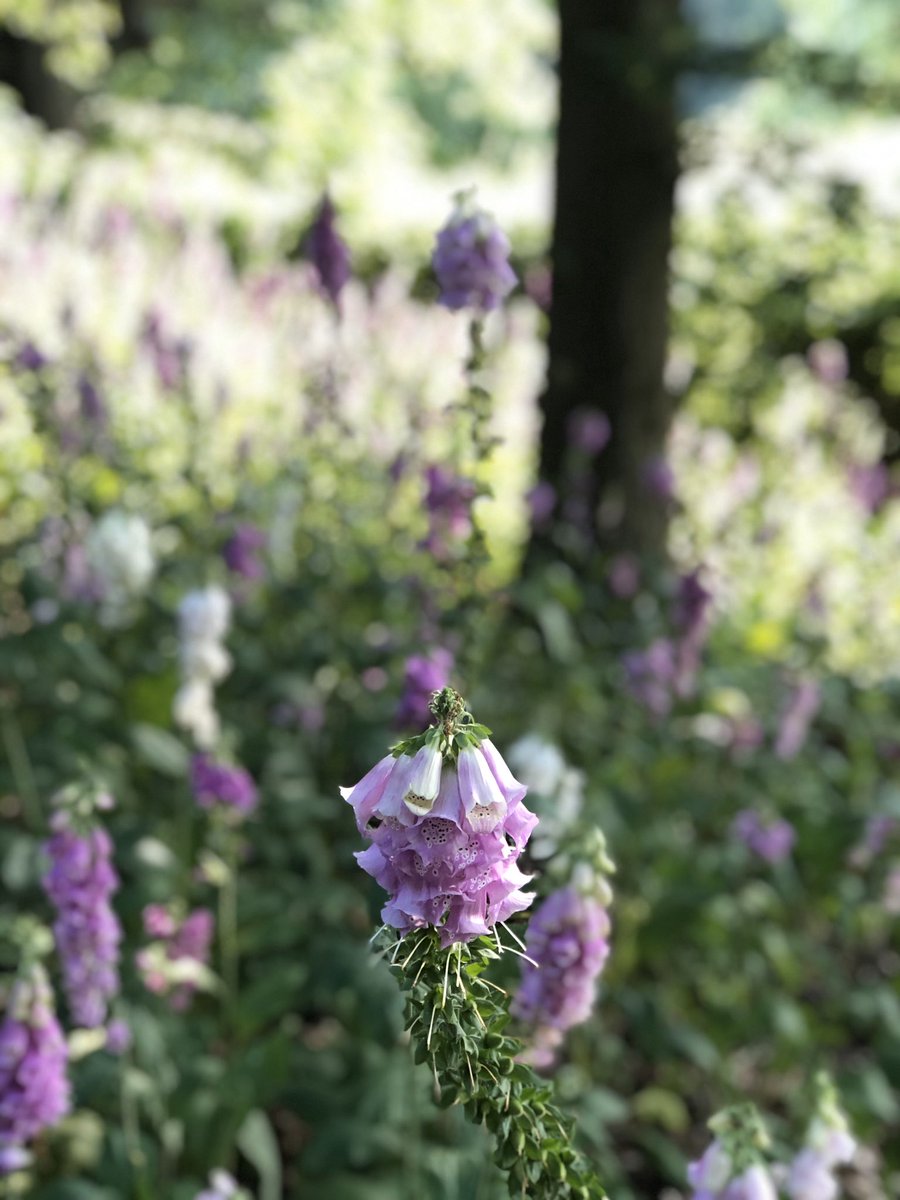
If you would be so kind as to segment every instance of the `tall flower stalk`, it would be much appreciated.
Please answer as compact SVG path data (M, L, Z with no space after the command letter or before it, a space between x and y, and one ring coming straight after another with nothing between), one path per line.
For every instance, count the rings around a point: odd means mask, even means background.
M1 994L3 1013L0 1023L0 1174L27 1165L29 1160L25 1148L43 1130L55 1124L69 1112L70 1090L67 1074L68 1054L64 1037L54 1012L53 995L44 969L36 964L23 969L8 991Z
M406 1027L416 1043L416 1061L430 1063L441 1105L462 1104L469 1119L486 1125L496 1139L495 1161L507 1174L511 1195L548 1200L590 1200L606 1196L598 1179L572 1145L572 1122L554 1105L550 1089L518 1057L522 1046L503 1032L509 1018L505 992L483 975L503 950L523 945L506 921L531 903L531 895L520 890L528 880L516 863L537 821L523 803L526 788L515 779L489 737L490 731L475 721L458 692L444 687L432 700L433 723L425 732L398 745L353 788L343 790L344 798L354 807L358 828L373 844L357 856L362 867L390 893L381 915L385 924L376 936L406 996Z
M57 795L52 835L45 847L51 866L42 883L57 913L53 928L62 969L70 1017L75 1024L91 1029L103 1025L107 1018L110 1003L119 992L119 947L122 934L120 924L110 902L120 883L112 861L113 846L108 833L97 821L96 811L111 807L112 799L104 793L71 787Z

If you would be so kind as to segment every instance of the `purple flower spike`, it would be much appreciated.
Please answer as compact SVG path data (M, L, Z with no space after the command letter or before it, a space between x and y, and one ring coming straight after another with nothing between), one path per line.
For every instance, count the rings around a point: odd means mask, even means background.
M524 1059L536 1066L546 1068L551 1066L566 1031L588 1019L594 1004L598 979L609 953L610 920L605 907L594 896L585 896L570 887L552 893L534 913L528 928L527 953L539 966L523 961L521 985L510 1010L529 1029Z
M231 572L251 581L261 580L266 574L265 564L261 561L261 555L266 545L267 539L264 531L251 523L241 523L235 529L223 548L222 554L226 565Z
M63 822L45 846L52 865L42 885L58 913L53 928L62 966L66 995L72 1022L86 1028L100 1027L106 1021L109 1003L119 990L118 962L121 927L109 901L120 883L111 861L113 844L105 830L98 827L82 835Z
M148 905L143 912L144 931L156 939L136 955L136 963L145 986L155 994L168 996L170 1007L176 1011L184 1011L189 1005L197 988L206 985L207 966L215 924L212 912L204 908L195 909L182 920L177 920L171 910L161 905Z
M0 1149L7 1171L22 1164L22 1148L44 1129L56 1124L70 1109L70 1091L66 1073L67 1050L62 1031L54 1013L52 993L43 968L33 967L29 973L15 981L9 993L0 1029Z
M78 391L80 415L87 424L99 427L105 425L108 416L107 409L101 394L96 385L86 374L82 374L78 381Z
M793 826L785 819L776 819L766 824L753 809L746 809L738 813L732 825L732 830L735 837L742 842L755 854L769 864L775 864L787 858L793 847L796 835Z
M23 370L35 372L40 370L48 364L49 360L38 348L33 342L26 342L21 348L14 359L15 365Z
M439 647L429 651L424 655L414 655L407 659L405 666L405 685L395 718L395 724L402 729L420 728L430 721L430 702L433 694L447 685L454 666L454 655L449 651Z
M327 192L322 199L318 214L308 236L307 247L308 256L316 270L321 290L337 309L341 291L351 277L351 260L348 248L337 230L335 208Z
M570 444L591 457L598 455L607 445L611 436L611 425L608 416L598 409L581 408L574 411L568 421L568 435Z
M471 531L471 507L477 490L472 480L454 473L438 465L432 465L426 468L424 475L426 487L425 504L429 519L429 532L422 545L438 562L448 561Z
M373 844L356 856L360 866L390 894L381 919L402 933L431 926L438 929L443 947L487 934L499 922L528 907L533 897L520 889L531 879L520 871L516 862L537 820L522 802L526 789L515 780L499 753L486 738L459 751L458 763L442 756L433 740L437 729L414 754L384 757L354 788L342 789L342 796L353 806L359 829Z
M806 740L810 726L818 710L821 700L821 692L818 683L811 679L803 679L790 691L779 719L779 726L774 749L777 757L784 761L791 760L798 754Z
M631 694L655 716L660 717L667 715L673 703L673 694L678 676L677 648L671 640L659 637L644 650L627 652L622 659L626 685Z
M447 223L438 234L432 258L432 265L440 288L439 303L454 311L467 307L483 313L496 309L517 283L517 276L509 264L510 243L491 216L474 206L470 195L458 197L457 206Z
M258 802L258 793L255 783L247 771L240 767L217 762L208 754L196 754L191 761L191 786L198 805L204 809L225 808L243 816L248 815L254 811Z

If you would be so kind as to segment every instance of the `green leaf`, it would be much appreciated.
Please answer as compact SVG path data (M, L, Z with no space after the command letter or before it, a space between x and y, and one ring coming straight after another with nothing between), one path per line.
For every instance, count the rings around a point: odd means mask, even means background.
M255 1109L248 1113L237 1134L237 1145L240 1151L256 1170L259 1176L259 1200L280 1200L282 1193L282 1168L278 1143L270 1122L265 1113L259 1109Z
M131 734L136 753L150 766L162 774L177 778L184 777L188 771L189 752L180 740L167 731L159 727L145 724L137 724L132 727Z

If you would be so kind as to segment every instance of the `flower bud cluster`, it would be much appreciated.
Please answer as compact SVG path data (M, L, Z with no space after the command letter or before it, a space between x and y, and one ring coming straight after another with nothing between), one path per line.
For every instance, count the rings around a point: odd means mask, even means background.
M176 723L190 732L199 746L206 748L214 744L219 735L219 721L214 702L214 685L226 676L231 668L231 659L222 642L230 626L231 602L227 593L215 584L185 595L178 608L179 642L179 657L182 681L174 700L173 716Z
M143 910L144 930L153 940L136 955L136 963L146 987L155 994L167 996L172 1010L185 1011L198 989L212 990L214 979L207 965L214 928L213 913L205 908L196 909L181 920L165 905L153 904Z
M253 779L244 768L215 760L209 754L198 754L192 757L190 773L191 787L197 803L200 807L209 810L215 809L228 810L237 817L249 816L255 809L258 802L258 792Z
M522 1059L538 1067L550 1068L567 1030L587 1020L594 1006L598 979L609 953L610 920L605 906L596 896L582 893L571 886L552 892L534 913L529 924L526 945L527 959L523 960L521 984L511 1007L512 1014L527 1028L526 1048Z
M95 824L79 830L70 811L60 810L54 818L54 833L45 846L51 867L43 881L44 889L57 911L53 929L62 969L70 1016L74 1024L87 1028L99 1027L106 1021L110 1002L119 991L118 964L121 926L111 906L111 899L120 882L112 863L113 846L107 831Z
M463 193L458 197L455 210L437 236L432 262L440 289L439 302L453 311L467 307L484 313L496 309L515 286L518 278L509 263L510 243L493 218L475 205L471 193Z
M359 831L373 843L356 856L361 866L390 894L381 919L402 933L431 926L438 929L444 947L481 936L531 903L532 896L520 890L529 880L516 863L538 819L522 803L527 789L515 779L483 727L462 719L461 701L452 717L445 711L443 720L395 754L384 757L354 788L342 789L342 796L353 806ZM444 690L438 698L457 697L449 688Z
M52 991L42 967L34 966L15 981L6 995L0 1033L0 1161L5 1172L27 1164L24 1146L45 1129L55 1124L70 1110L70 1091L67 1075L67 1050L62 1031L54 1013Z

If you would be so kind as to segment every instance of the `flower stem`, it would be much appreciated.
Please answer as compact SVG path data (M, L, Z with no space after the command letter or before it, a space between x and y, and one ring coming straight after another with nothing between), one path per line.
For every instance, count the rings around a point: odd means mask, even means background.
M4 748L8 758L15 786L21 800L23 813L27 824L34 833L44 832L45 824L38 791L25 740L11 703L4 702L0 714L0 726Z
M148 1180L146 1155L141 1144L138 1116L134 1100L128 1085L127 1075L129 1067L127 1060L123 1059L120 1074L120 1106L122 1126L127 1155L134 1177L136 1200L153 1200L153 1191Z
M460 1102L470 1120L486 1125L495 1138L495 1162L506 1174L511 1196L548 1200L602 1200L607 1195L592 1168L572 1144L573 1122L554 1105L551 1088L528 1067L515 1059L521 1044L503 1033L509 1014L480 975L498 954L489 937L448 949L441 948L437 932L430 930L407 935L410 953L396 955L390 966L406 994L405 1025L414 1037L416 1062L429 1061L440 1089L440 1104L445 1107ZM457 960L448 971L449 956Z
M238 996L239 966L237 903L237 842L235 834L230 831L226 849L227 876L219 892L219 937L223 979L226 986L229 1006L233 1009Z

